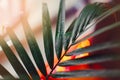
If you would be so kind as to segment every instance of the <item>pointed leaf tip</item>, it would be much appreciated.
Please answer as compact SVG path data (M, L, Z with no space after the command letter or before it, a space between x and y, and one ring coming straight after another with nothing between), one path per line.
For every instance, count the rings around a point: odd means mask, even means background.
M75 78L80 77L78 78L82 77L80 78L84 77L88 78L93 77L98 77L111 78L119 77L120 73L120 70L118 69L114 69L116 70L81 70L69 71L65 72L67 71L59 72L57 72L51 75L52 76L55 78ZM103 76L103 74L104 74L104 75Z
M23 27L27 41L30 49L33 57L39 69L44 76L48 75L47 74L47 73L44 60L40 49L34 35L30 26L25 16L22 20ZM41 66L42 66L42 67L41 68Z
M59 59L61 56L63 45L63 39L64 31L64 27L65 23L64 25L65 21L65 0L60 0L60 4L58 16L56 29L55 42L55 47L57 58Z
M43 3L43 6L42 11L43 9L42 13L43 11L42 16L42 20L43 28L43 32L44 46L45 52L47 59L49 65L52 70L54 63L54 53L53 44L53 40L51 26L50 18L48 8L46 3Z

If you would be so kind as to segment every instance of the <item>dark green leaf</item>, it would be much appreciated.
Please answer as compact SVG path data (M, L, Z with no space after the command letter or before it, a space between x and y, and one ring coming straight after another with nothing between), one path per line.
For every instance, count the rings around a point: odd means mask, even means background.
M34 59L37 65L41 72L41 74L42 72L45 77L47 75L47 73L44 61L40 50L36 40L32 32L31 28L26 19L27 18L23 18L22 22L25 34L27 41L29 46ZM41 68L41 66L42 66L42 67Z
M57 58L59 59L61 56L63 45L63 40L64 30L65 16L65 0L60 0L60 4L58 16L57 24L56 29L55 42L55 47Z
M7 80L7 79L16 80L4 67L0 64L0 74L3 78Z
M86 30L85 31L80 34L82 34L86 33L91 27L97 24L112 14L120 10L120 5L118 5L106 11L99 16L93 21L88 25L86 26ZM72 44L76 44L80 42L89 38L89 35L85 37L83 37L85 35L81 36L80 35L80 39L81 37L83 38L78 40L77 41ZM102 33L102 32L101 31L101 33ZM94 34L94 33L93 32L93 34ZM91 37L92 37L92 36L91 35Z
M74 24L76 20L77 19L75 19L67 30L66 29L64 40L64 48L66 51L68 47L71 39L72 32L74 25Z
M83 53L96 51L105 49L112 48L120 46L120 41L110 41L112 42L107 42L99 44L96 44L88 47L77 49L65 55L67 56L78 55ZM112 45L112 46L111 47L111 45Z
M89 10L85 10L87 11L83 10L89 14L84 16L85 19L83 23L81 24L83 25L79 24L81 25L79 26L83 26L83 30L85 30L87 25L91 23L91 21L92 21L99 16L104 12L105 12L105 6L104 8L103 3L93 3L95 4L90 4L92 5L88 6ZM81 33L81 29L79 29L78 33L79 31L79 33L78 37Z
M87 28L88 29L93 26L97 24L112 14L120 10L120 5L118 5L114 7L108 10L107 10L97 17L92 21L91 22L90 24L86 26ZM100 11L96 12L99 13L99 12Z
M95 18L101 14L104 10L104 9L101 5L100 3L93 3L95 4L90 4L85 7L81 12L75 23L72 34L72 41L73 43L76 39L78 34L78 37L80 35L83 30L84 32L84 30L89 23Z
M115 22L117 23L114 23L110 25L104 27L98 30L97 30L94 32L84 37L83 38L78 40L71 45L73 45L83 41L89 38L94 37L104 32L108 31L117 27L120 27L120 22Z
M112 14L118 11L120 11L120 5L118 5L106 11L96 18L96 22L95 20L91 25L88 26L91 26L98 23L106 18Z
M7 31L12 41L12 42L16 49L19 55L19 56L21 59L26 68L30 74L33 79L34 80L39 79L40 80L40 78L34 66L27 53L22 45L15 34L10 28L8 31ZM18 45L19 45L19 46L18 47Z
M119 55L117 54L113 54L107 53L109 54L104 53L106 54L98 54L90 55L86 57L73 59L74 60L69 60L59 63L59 66L71 66L83 64L90 64L102 62L111 61L116 60L120 60L120 53Z
M42 13L43 11L42 15L43 19L42 17L43 21L43 35L44 43L44 47L47 59L48 63L49 64L51 69L53 68L54 64L54 56L53 43L53 39L52 35L51 26L50 18L47 6L47 4L43 4L43 8L41 9L43 9Z
M15 56L13 52L4 40L3 37L0 36L0 44L8 59L11 64L16 72L20 78L21 79L26 80L30 80L30 77L29 76L21 64L18 60L16 56Z
M58 72L54 74L52 74L53 77L58 78L67 78L80 77L87 77L85 78L90 77L112 77L110 78L115 77L119 77L120 75L120 70L75 70L77 71L63 72Z

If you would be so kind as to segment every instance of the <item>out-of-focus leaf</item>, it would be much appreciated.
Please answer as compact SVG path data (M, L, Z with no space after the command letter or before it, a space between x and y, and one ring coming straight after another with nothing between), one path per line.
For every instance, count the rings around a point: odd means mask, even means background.
M30 74L33 80L38 79L40 80L40 78L37 72L37 71L34 66L27 53L24 48L15 34L10 28L8 31L7 31L12 41L12 42L16 49L19 55L19 56L21 59L27 70ZM19 45L19 46L18 47L18 45Z
M87 15L85 21L83 25L83 27L84 25L83 30L85 30L87 25L89 24L95 19L99 16L108 9L104 9L106 8L103 6L105 4L101 3L94 3L92 7L91 5L91 10L88 11L88 17ZM81 30L78 31L79 33L78 37L81 33Z
M80 35L82 31L84 31L87 25L90 24L91 21L96 18L100 15L105 11L105 8L104 8L102 3L93 3L95 4L91 4L85 7L86 8L82 11L86 12L85 16L83 13L81 20L78 32L79 33L78 36ZM81 27L82 27L82 28L81 29Z
M33 34L30 26L25 17L22 19L22 22L25 34L27 41L29 46L34 59L38 67L43 75L46 76L47 74L47 73L44 61L40 50L36 40Z
M82 34L85 33L88 29L97 24L112 14L120 10L120 5L118 5L104 12L93 21L88 25L86 26L86 30L80 34ZM74 44L76 44L82 41L87 39L88 37L89 39L89 35L85 37L81 39L80 39L73 43ZM101 33L103 33L102 31ZM96 30L96 32L97 32L97 31ZM93 32L93 34L94 34L94 33ZM80 35L80 37L81 37L81 36Z
M89 38L94 37L102 33L115 28L118 27L120 27L120 21L115 23L114 23L110 25L104 27L98 30L97 30L94 32L86 36L81 39L78 40L71 45L73 45L83 41Z
M106 11L96 18L96 20L90 25L88 26L91 26L98 23L106 18L112 14L118 11L120 11L120 5L118 5Z
M58 16L56 29L55 42L55 47L57 58L59 59L61 56L63 45L63 40L64 30L65 16L65 0L60 0L60 4Z
M118 5L114 7L108 10L107 10L97 17L92 21L91 22L90 24L85 27L88 29L93 26L97 24L112 14L120 10L120 5Z
M4 68L0 63L0 74L5 80L9 80L7 79L12 80L17 80Z
M83 30L84 32L84 30L86 27L91 21L102 13L103 13L104 9L103 6L100 6L103 4L99 3L93 3L95 4L90 4L85 7L81 12L75 23L72 34L72 41L73 43L76 39L76 37L80 35Z
M99 63L103 62L116 60L120 60L120 53L119 55L117 54L113 54L107 53L109 54L104 53L106 54L100 54L90 55L86 57L73 59L74 60L69 60L59 63L59 66L72 66L80 64L78 65L82 64L80 65L85 64L90 64Z
M99 44L97 44L83 48L78 49L74 50L71 52L65 55L67 56L78 55L83 53L83 54L87 52L90 52L88 53L92 52L105 49L112 48L120 46L120 41L110 41L112 42L107 42Z
M56 78L69 78L80 77L78 78L83 77L112 77L110 78L119 77L120 75L120 70L75 70L77 71L64 72L66 71L61 72L57 72L51 75L52 76Z
M13 52L4 40L3 37L0 36L0 44L8 59L14 69L20 78L21 79L26 80L30 80L30 77L29 76L19 61L16 56L15 56Z
M51 26L50 18L47 6L47 4L43 4L43 8L41 9L43 9L42 13L43 11L42 15L43 19L42 17L43 21L43 35L44 43L44 47L47 59L48 63L49 64L51 69L53 68L54 64L54 54L53 43L53 39L52 35Z
M71 39L72 29L73 31L74 24L76 20L77 19L75 19L67 30L66 29L64 40L64 48L66 51L68 47Z

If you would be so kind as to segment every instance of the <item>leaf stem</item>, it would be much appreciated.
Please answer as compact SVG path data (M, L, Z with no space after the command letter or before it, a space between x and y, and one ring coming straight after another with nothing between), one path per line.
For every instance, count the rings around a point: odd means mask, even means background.
M63 58L72 45L70 45L67 49L67 51L66 49L63 55L62 55L56 64L48 75L46 76L46 80L48 80L50 76L55 69Z

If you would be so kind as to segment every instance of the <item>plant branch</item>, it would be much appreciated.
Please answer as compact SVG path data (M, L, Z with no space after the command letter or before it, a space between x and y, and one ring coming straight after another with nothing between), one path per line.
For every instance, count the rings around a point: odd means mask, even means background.
M51 71L46 77L46 80L48 80L48 79L52 73L58 65L65 55L72 45L72 44L68 47L67 51L66 49L63 55L62 55L56 64Z

